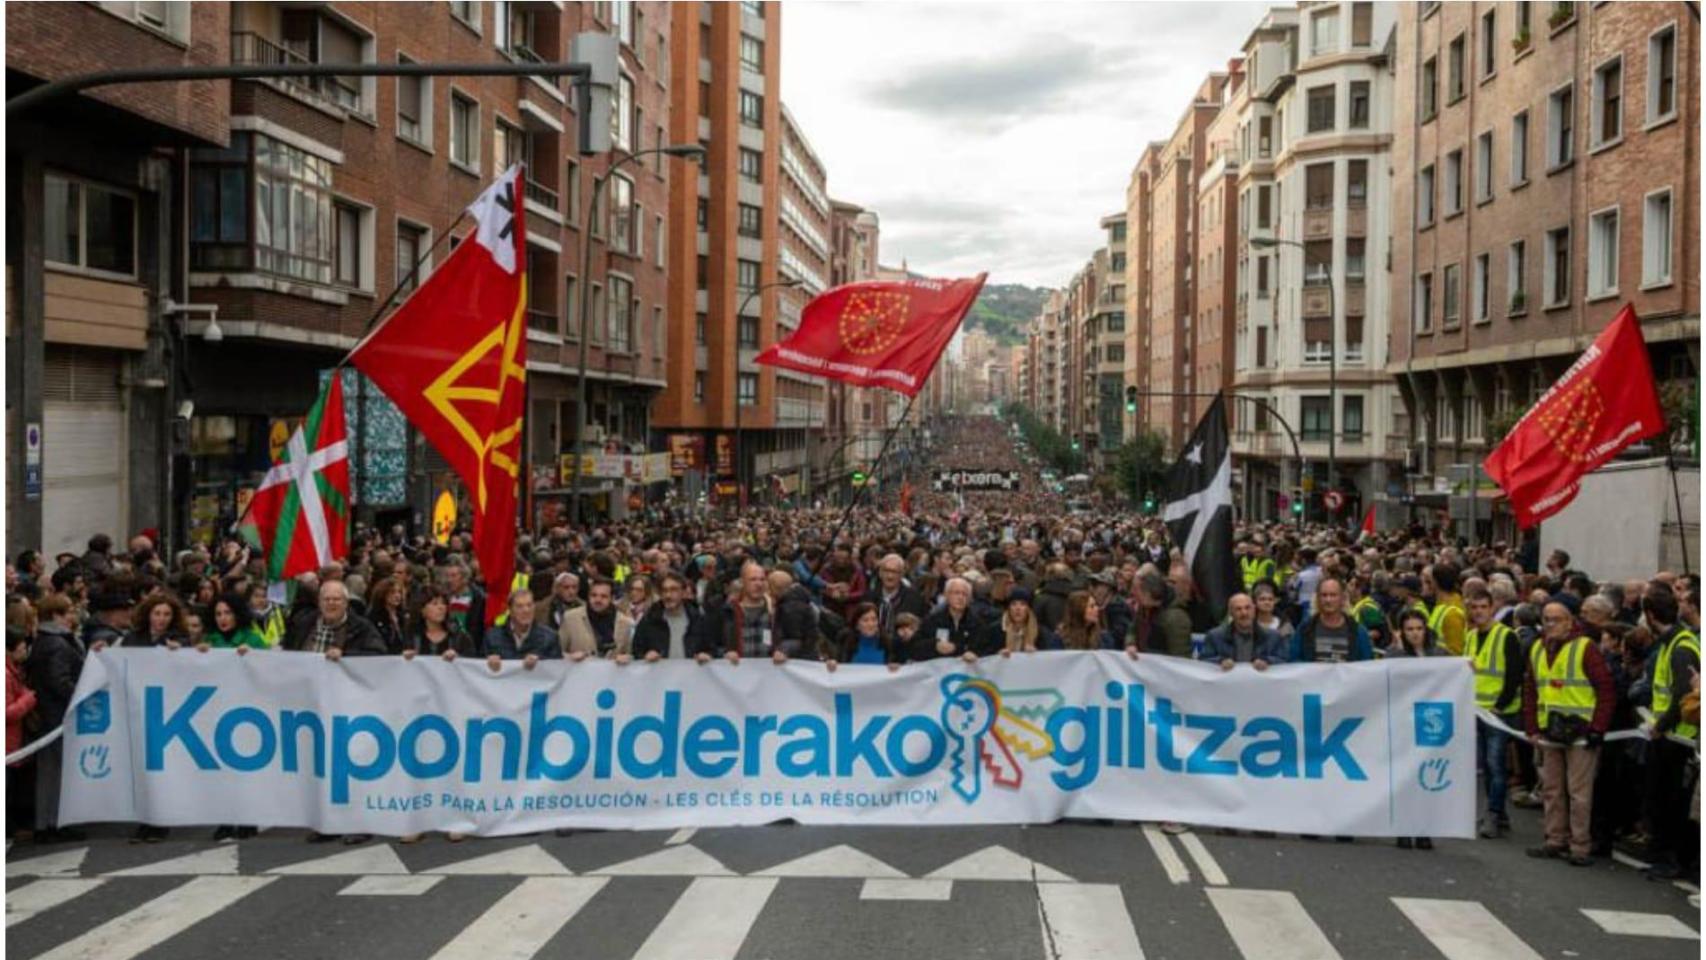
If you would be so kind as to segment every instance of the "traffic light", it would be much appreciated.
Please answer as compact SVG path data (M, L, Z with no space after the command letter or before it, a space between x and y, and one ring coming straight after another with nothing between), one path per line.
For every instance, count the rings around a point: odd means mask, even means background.
M852 475L852 481L855 486L862 486L866 481L866 474L861 471L855 471Z
M1294 489L1292 497L1291 510L1294 515L1301 517L1305 510L1304 494L1301 489Z
M1071 447L1074 452L1078 452L1080 449L1080 441L1074 438L1071 443Z
M1143 503L1143 509L1145 513L1154 514L1156 507L1156 501L1153 493L1146 493Z
M1125 409L1126 413L1135 415L1138 411L1138 388L1135 386L1127 386L1125 389Z

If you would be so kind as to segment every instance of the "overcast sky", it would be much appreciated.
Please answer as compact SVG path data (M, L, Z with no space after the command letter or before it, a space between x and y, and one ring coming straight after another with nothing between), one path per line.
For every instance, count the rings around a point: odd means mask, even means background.
M783 11L782 94L827 169L830 196L872 208L881 216L881 261L935 276L970 275L987 269L991 281L1062 286L1099 245L1099 218L1122 208L1130 171L1145 143L1170 136L1197 86L1209 71L1224 68L1268 5L1239 3L912 3L787 2Z

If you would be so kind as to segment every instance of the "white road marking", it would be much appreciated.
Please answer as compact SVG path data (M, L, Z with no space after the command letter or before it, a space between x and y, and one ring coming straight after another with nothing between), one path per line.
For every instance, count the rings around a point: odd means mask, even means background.
M906 878L907 874L855 848L840 844L752 874L754 876L837 878L886 878L893 879Z
M947 901L951 899L953 881L934 879L867 879L861 887L860 899L867 901Z
M360 877L339 891L339 896L419 896L426 893L443 880L443 876L409 875L377 875Z
M1206 893L1245 960L1342 960L1341 955L1291 892L1220 887L1207 889Z
M1167 835L1156 824L1145 824L1142 828L1142 832L1163 868L1170 882L1176 885L1188 883L1190 879L1190 874L1182 859L1173 848Z
M1055 884L1038 884L1039 913L1045 924L1043 936L1049 960L1144 960L1144 954L1119 885L1112 884Z
M233 843L194 853L136 867L110 872L105 876L120 877L151 876L239 875L239 847Z
M1447 960L1543 960L1540 954L1530 947L1480 903L1475 901L1393 897L1392 901Z
M1072 878L1058 871L1019 855L1001 846L997 845L984 848L941 867L926 876L932 879L968 880L1007 880L1049 882L1074 882Z
M559 876L573 875L571 871L537 844L531 844L464 860L421 871L427 874L460 875Z
M227 908L243 898L273 883L276 877L197 877L39 956L36 960L130 960Z
M670 846L683 844L691 840L696 833L697 828L687 827L678 830L665 840L665 844Z
M525 880L484 912L434 955L432 960L530 960L567 924L608 881L602 878L558 877L533 877Z
M1589 909L1583 908L1582 913L1610 934L1698 940L1700 935L1677 918L1668 914Z
M733 960L779 881L774 878L703 877L693 881L635 954L635 960Z
M26 860L7 864L6 873L7 877L31 876L42 877L74 877L79 875L81 867L89 851L88 846L72 849Z
M42 879L5 893L6 923L8 927L82 895L101 886L105 881L98 879Z
M388 844L375 844L320 858L270 869L264 873L282 875L389 875L406 874L410 872Z
M734 872L709 855L693 846L676 846L667 848L633 859L588 872L595 875L667 876L735 876Z
M1613 850L1611 857L1614 861L1637 870L1644 870L1648 868L1650 864L1627 854L1619 850Z
M1223 886L1228 883L1228 879L1215 858L1207 849L1201 838L1192 832L1187 832L1179 835L1178 839L1180 844L1189 855L1206 883L1210 885Z

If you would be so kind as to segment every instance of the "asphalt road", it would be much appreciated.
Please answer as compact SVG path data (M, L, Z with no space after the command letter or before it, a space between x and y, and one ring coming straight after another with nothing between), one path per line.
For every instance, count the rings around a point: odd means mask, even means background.
M1401 960L1538 960L1545 957L1656 960L1699 956L1700 913L1683 888L1646 879L1622 862L1585 869L1523 857L1538 820L1524 811L1512 839L1441 843L1431 852L1397 850L1390 841L1325 842L1211 833L1166 837L1153 827L1072 823L1044 827L890 828L762 828L534 836L449 843L436 835L419 844L308 844L300 831L274 830L240 843L212 844L209 830L180 830L162 844L131 845L118 827L94 831L87 844L19 845L7 851L7 955L18 960L168 960L350 958L465 960L688 958L695 960L866 960L879 957L1206 960Z

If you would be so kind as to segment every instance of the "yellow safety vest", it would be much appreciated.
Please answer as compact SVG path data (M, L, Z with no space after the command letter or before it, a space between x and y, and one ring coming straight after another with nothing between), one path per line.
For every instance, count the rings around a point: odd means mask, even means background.
M1264 579L1272 579L1274 564L1272 559L1249 556L1239 558L1244 586L1246 591L1253 589L1254 585Z
M1446 618L1450 611L1455 610L1464 615L1467 624L1467 616L1462 607L1452 603L1438 602L1427 614L1428 625L1441 645L1455 655L1462 653L1462 649L1452 650L1443 629Z
M522 571L518 571L513 574L509 589L502 601L505 608L494 620L494 624L500 626L507 623L508 615L507 608L509 596L518 590L528 588L530 583L530 576ZM492 601L488 598L488 603Z
M1580 717L1585 721L1591 721L1597 702L1595 690L1584 669L1585 654L1590 642L1586 637L1577 637L1559 649L1558 654L1549 664L1546 659L1544 639L1534 643L1531 656L1538 707L1538 723L1541 730L1546 730L1551 712Z
M1663 716L1671 706L1672 667L1671 660L1678 646L1690 650L1699 658L1701 653L1698 637L1688 629L1681 629L1661 651L1655 669L1652 693L1652 708L1655 716ZM1697 740L1699 732L1697 725L1679 721L1672 731L1678 735Z
M617 564L614 571L614 582L619 585L624 584L629 577L631 572L630 567L625 564Z
M278 648L285 638L286 626L284 612L278 604L273 604L269 609L266 615L255 619L255 626L262 639L264 646L268 648Z
M1473 663L1475 700L1478 708L1492 710L1503 692L1506 672L1505 652L1507 639L1511 631L1508 626L1494 622L1485 633L1472 628L1466 632L1464 656Z

